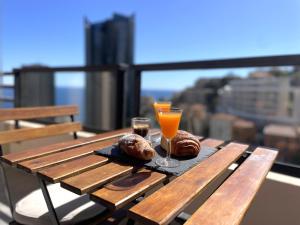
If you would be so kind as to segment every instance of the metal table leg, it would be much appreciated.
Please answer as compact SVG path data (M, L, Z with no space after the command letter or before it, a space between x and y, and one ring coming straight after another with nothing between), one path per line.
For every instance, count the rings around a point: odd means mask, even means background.
M40 185L45 201L46 202L49 213L49 215L53 224L54 225L60 225L60 223L56 213L55 209L51 200L51 198L47 188L46 182L40 178L38 178Z
M8 182L7 175L5 169L5 168L2 162L0 163L3 175L4 187L4 192L6 197L8 201L9 206L11 214L12 219L13 217L13 204L12 202L10 190L8 186Z

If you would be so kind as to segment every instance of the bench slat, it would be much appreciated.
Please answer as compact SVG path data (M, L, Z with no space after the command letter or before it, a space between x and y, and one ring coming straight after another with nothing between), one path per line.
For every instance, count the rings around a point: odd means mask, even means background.
M51 183L56 183L61 180L69 177L86 171L102 165L108 162L108 158L96 155L90 155L85 157L77 159L44 169L38 172L38 176L39 176Z
M36 107L26 107L22 108L4 109L0 109L0 121L11 120L12 120L33 119L51 117L64 116L77 115L79 112L78 107L75 105L70 105L66 106L56 106Z
M100 187L100 186L105 184L115 179L125 175L131 172L133 168L132 166L117 164L119 163L114 163L112 162L98 168L91 170L88 171L76 176L68 178L62 181L61 182L61 186L75 193L80 195L91 191L96 188Z
M203 191L206 186L214 180L227 169L229 165L238 159L249 146L236 143L231 143L226 146L204 161L159 190L129 210L128 216L144 224L167 224L173 220L185 207Z
M257 193L273 163L278 153L277 151L270 150L262 148L257 148L246 160L222 185L192 216L185 224L186 225L198 224L215 225L219 224L226 225L236 225L240 223L245 214L247 209Z
M149 190L153 187L165 180L166 176L167 175L145 169L122 179L111 183L91 194L90 193L90 197L93 201L98 202L105 205L111 209L111 210L115 210L120 208L124 206L128 203L137 198Z
M23 141L38 138L53 136L81 130L81 124L77 122L72 122L74 123L67 123L51 125L39 128L25 128L0 132L0 144L5 144L19 141Z
M19 162L26 160L32 159L43 156L48 155L52 153L60 152L69 149L87 144L91 142L96 142L111 138L120 136L130 131L129 127L124 129L121 129L113 131L103 133L92 137L84 138L53 144L47 146L41 147L34 149L30 149L19 152L13 153L11 153L2 157L1 159L8 164L13 165Z
M86 145L66 151L56 153L38 158L26 161L21 162L17 164L17 167L31 173L37 172L39 170L46 167L56 165L63 162L70 161L70 160L89 155L89 154L93 154L94 151L102 148L107 147L117 142L118 138L113 138L111 139Z

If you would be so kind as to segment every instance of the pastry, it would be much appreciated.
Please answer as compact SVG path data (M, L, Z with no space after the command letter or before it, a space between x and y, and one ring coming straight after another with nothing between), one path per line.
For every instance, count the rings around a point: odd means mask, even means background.
M155 155L155 150L150 146L149 142L142 137L136 134L130 134L123 136L119 141L119 146L122 151L126 153L126 154L138 159L144 160L148 160L152 159Z
M172 140L171 145L171 154L178 157L197 156L200 151L201 147L199 139L195 136L187 132L179 129L176 135ZM165 150L169 149L168 148L166 139L163 136L161 139L161 147Z

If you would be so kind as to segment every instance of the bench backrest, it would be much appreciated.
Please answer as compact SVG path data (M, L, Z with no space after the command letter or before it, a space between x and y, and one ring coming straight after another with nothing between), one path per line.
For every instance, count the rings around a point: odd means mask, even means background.
M56 106L34 107L15 108L11 109L0 109L0 121L13 120L17 120L34 119L51 117L66 116L77 115L79 112L78 107L74 105L69 105L71 106Z
M0 145L5 144L21 141L29 140L39 138L58 135L66 133L73 132L75 139L77 136L75 132L81 130L81 124L77 122L73 122L74 118L73 116L79 113L78 106L70 105L72 106L57 106L35 107L22 108L6 109L0 109L0 121L13 120L37 119L42 118L64 116L71 116L71 122L64 123L44 126L39 128L27 128L17 129L5 131L0 132Z

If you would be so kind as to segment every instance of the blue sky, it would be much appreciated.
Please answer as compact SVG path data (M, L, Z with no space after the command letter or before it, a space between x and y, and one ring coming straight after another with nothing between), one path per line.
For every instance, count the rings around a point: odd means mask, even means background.
M201 0L163 0L101 0L50 0L46 1L34 0L2 0L1 11L1 33L2 69L7 71L24 64L41 63L53 66L84 65L84 46L83 17L87 16L92 22L99 21L109 18L115 12L129 15L134 13L136 17L135 48L135 63L145 63L196 60L252 56L287 54L300 54L300 0ZM146 73L143 77L142 88L169 89L180 89L193 84L194 80L201 76L206 77L212 77L221 76L231 71L244 76L248 70L213 70L211 71L193 71ZM67 80L69 85L79 86L83 84L83 80L78 74L74 74L70 83L69 76L57 76L57 85L65 85Z

